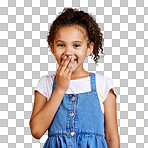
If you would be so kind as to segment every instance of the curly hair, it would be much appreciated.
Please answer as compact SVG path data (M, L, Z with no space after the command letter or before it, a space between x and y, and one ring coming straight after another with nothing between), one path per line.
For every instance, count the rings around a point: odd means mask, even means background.
M102 45L104 40L102 36L104 35L101 32L101 30L92 15L92 14L85 13L83 10L79 11L79 10L75 8L76 9L68 8L64 8L63 10L60 14L53 22L50 27L49 34L47 37L47 41L49 46L51 47L50 43L54 44L53 43L57 32L61 27L68 26L77 25L83 27L85 30L87 35L88 41L87 47L88 45L89 47L89 43L93 42L94 44L94 48L92 54L90 54L95 62L96 65L100 57L99 52L103 53L104 55Z

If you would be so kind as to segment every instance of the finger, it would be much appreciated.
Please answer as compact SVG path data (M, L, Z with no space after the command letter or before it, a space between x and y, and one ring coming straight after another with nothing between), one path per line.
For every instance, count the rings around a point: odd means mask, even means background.
M67 56L65 59L64 57L59 65L58 69L57 70L57 71L61 71L60 70L64 63L67 58Z
M68 64L66 70L65 68L65 73L68 74L68 73L70 70L70 68L71 70L74 63L74 60L72 58L71 60Z
M73 65L75 64L72 64L70 69L69 70L67 75L69 75L67 76L71 78L71 76L73 69Z
M64 72L67 67L69 62L71 61L70 57L68 57L63 64L60 70L62 72Z

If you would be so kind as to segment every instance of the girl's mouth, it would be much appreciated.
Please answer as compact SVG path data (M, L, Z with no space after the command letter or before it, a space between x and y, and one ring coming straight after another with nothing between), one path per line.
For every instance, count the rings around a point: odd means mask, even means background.
M77 62L77 59L75 59L73 60Z
M77 62L79 60L75 59L73 60ZM64 59L61 59L61 63L62 61Z

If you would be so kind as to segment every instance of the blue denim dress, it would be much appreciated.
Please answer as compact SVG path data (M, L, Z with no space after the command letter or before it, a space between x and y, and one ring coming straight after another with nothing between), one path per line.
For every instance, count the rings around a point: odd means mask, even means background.
M104 126L104 116L101 110L100 103L96 89L96 77L95 73L90 72L91 84L91 90L92 91L83 93L75 94L65 94L51 124L48 129L48 138L45 143L43 147L44 148L108 148L107 143L105 139ZM53 92L55 88L56 84L56 76L54 79L52 91Z

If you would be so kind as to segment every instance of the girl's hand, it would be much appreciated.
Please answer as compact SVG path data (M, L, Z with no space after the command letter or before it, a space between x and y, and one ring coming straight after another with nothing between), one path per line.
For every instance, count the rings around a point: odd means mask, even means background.
M56 75L56 89L66 92L69 86L71 76L72 72L73 64L75 63L73 59L71 59L73 58L69 56L68 59L66 56L65 59L63 59L57 70Z

